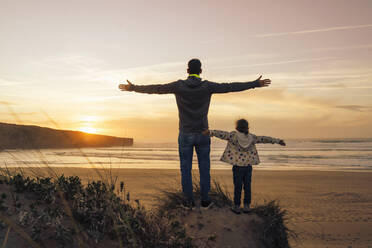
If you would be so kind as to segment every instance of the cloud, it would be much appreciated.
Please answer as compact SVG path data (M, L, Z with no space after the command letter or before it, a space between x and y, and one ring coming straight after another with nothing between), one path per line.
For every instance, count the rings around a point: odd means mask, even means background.
M266 104L271 104L279 106L283 105L288 107L298 107L298 106L314 108L329 108L335 106L335 101L333 100L306 96L302 94L298 93L291 93L284 89L266 88L268 89L249 90L245 92L241 92L229 94L217 95L213 96L216 104L223 103L230 103L238 105L251 102L253 104L258 103L268 105Z
M360 117L360 114L350 114L342 111L337 113L329 107L328 111L321 112L317 110L312 111L316 114L306 114L305 116L296 114L290 116L276 115L253 115L253 109L247 109L239 115L228 112L226 108L224 112L209 113L209 124L211 129L217 129L229 131L234 130L234 122L239 118L248 118L251 124L252 132L258 135L266 135L281 138L328 138L361 137L372 132L372 120L367 113ZM104 134L108 134L125 137L133 137L135 141L168 142L177 142L178 128L178 118L176 114L160 118L150 118L146 117L130 118L125 118L113 120L107 120L103 126L107 129Z
M368 112L372 111L372 106L355 105L340 105L338 106L334 106L337 108L344 109L352 111L361 112Z
M34 112L17 112L16 114L19 116L27 116L25 115L30 116L35 115L38 113ZM0 112L0 115L8 115L13 116L13 114L8 112ZM1 101L0 103L1 105Z
M344 26L332 27L320 29L304 30L291 32L287 32L273 33L263 34L253 35L252 37L260 38L269 37L283 36L292 35L296 35L313 33L326 32L344 30L348 30L357 29L368 28L372 27L372 24L366 24L362 25Z
M8 86L6 87L18 85L24 85L28 83L24 81L18 81L11 79L0 78L0 86Z
M323 51L321 52L328 51L348 50L361 49L368 48L372 48L372 44L361 44L363 45L346 46L330 47L318 48L312 49L308 52L318 52Z
M372 78L372 73L371 69L363 66L357 68L347 67L347 64L341 66L330 64L325 64L321 70L300 70L292 72L288 72L268 73L273 82L270 88L301 89L316 89L323 90L346 89L372 89L370 82Z
M168 141L176 141L178 133L178 115L176 113L154 118L145 116L141 117L132 117L119 119L107 120L104 125L107 134L125 137L132 137L136 140L145 141L157 141L161 142Z
M0 101L0 104L3 105L9 106L10 105L14 105L16 104L11 102L5 101Z
M100 87L94 89L97 91L104 89L111 89L115 86L116 89L118 84L125 81L125 79L130 79L136 82L159 83L159 82L164 83L168 80L171 81L174 77L180 73L186 73L186 62L174 62L157 64L126 68L114 69L108 64L103 61L100 61L89 57L74 56L70 57L55 59L55 63L49 63L54 60L43 61L41 64L47 68L52 65L51 71L59 71L58 80L73 80L88 83L97 82L95 83L100 83ZM59 68L64 68L61 72Z
M286 117L274 118L256 118L251 121L252 132L258 135L266 135L281 138L346 138L367 137L371 137L372 129L372 118L364 118L360 120L356 118L335 119L332 115L326 114L315 117L311 116L298 118L290 118Z

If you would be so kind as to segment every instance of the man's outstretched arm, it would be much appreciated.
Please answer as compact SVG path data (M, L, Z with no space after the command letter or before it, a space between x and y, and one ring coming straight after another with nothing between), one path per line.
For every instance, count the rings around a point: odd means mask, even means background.
M128 84L119 84L119 89L123 91L134 91L139 93L158 94L164 94L175 93L176 89L176 83L178 82L174 82L166 84L146 85L136 85L132 84L129 80L127 80Z
M259 77L259 78L254 81L250 82L243 82L223 83L217 83L209 82L209 86L211 93L224 93L242 91L258 87L266 87L270 85L271 84L271 80L269 79L265 79L261 80L262 76Z

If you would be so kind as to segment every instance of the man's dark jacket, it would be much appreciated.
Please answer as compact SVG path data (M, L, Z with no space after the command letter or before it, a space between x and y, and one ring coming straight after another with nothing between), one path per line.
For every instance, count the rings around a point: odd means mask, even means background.
M168 84L150 85L132 85L129 90L141 93L156 94L175 94L179 113L179 128L180 132L189 133L199 133L204 130L208 129L208 117L207 119L211 97L212 94L219 93L224 93L241 91L257 87L260 87L259 81L248 82L240 83L242 82L228 83L216 83L201 79L195 76L190 76L185 80L179 80Z

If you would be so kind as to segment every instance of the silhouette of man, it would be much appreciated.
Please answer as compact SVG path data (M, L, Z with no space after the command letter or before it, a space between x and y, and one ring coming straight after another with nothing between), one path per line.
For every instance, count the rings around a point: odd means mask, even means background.
M119 87L122 91L132 91L140 93L157 94L175 94L179 115L179 135L178 139L182 189L185 199L183 206L189 209L195 206L193 194L193 188L191 171L192 167L193 149L195 148L198 160L200 179L201 203L202 208L209 208L212 204L209 197L210 185L210 137L202 134L202 131L208 129L208 119L207 117L212 94L224 93L242 91L258 87L265 87L270 85L271 79L265 79L261 80L262 75L254 81L250 82L218 83L203 80L199 77L202 72L201 63L199 59L191 59L188 63L187 73L190 74L186 80L180 80L166 84L144 85L134 85L127 79L128 84L120 84Z

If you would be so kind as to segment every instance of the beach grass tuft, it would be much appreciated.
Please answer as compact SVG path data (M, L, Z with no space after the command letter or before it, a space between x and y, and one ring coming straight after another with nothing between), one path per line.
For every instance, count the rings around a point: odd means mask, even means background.
M256 234L259 241L263 246L269 248L273 247L280 248L289 248L290 246L288 240L290 238L298 239L297 235L294 231L289 229L287 225L288 219L286 210L282 209L278 201L268 201L254 206L251 211L251 212L257 215L262 221L262 223L258 225L259 227ZM182 191L179 189L174 189L170 190L162 191L162 196L158 198L159 203L158 206L159 212L163 213L166 216L172 216L176 213L185 213L181 211L175 211L175 209L182 209L181 205L184 199ZM231 196L226 187L221 185L218 181L213 181L211 185L210 196L215 208L227 208L232 206L233 202ZM200 189L199 182L194 178L194 183L193 187L194 195L196 199L200 198Z
M282 208L281 207L278 201L270 201L263 204L255 206L252 210L252 212L258 215L263 221L263 223L258 234L258 238L265 247L270 248L270 247L289 248L290 246L288 240L292 237L295 241L299 236L285 224L288 222L287 215L287 211Z
M7 231L10 227L23 238L24 243L33 247L81 247L94 246L100 243L115 244L115 247L192 247L192 240L186 234L182 226L176 224L173 220L167 219L142 207L139 202L132 203L126 196L124 191L125 185L121 182L120 193L123 197L115 193L115 185L101 181L93 181L83 185L78 177L74 176L66 177L62 175L56 178L46 177L31 178L20 174L1 176L1 199L0 203L1 219L0 229ZM2 241L6 243L7 239Z
M160 196L157 197L158 203L158 210L161 212L173 211L175 209L180 208L184 200L185 201L181 188L172 187L168 190L162 190ZM221 184L217 181L213 180L211 186L209 194L211 200L215 206L222 208L222 207L231 206L232 202L231 197L225 186L221 186ZM198 181L194 177L193 190L193 194L196 199L200 198L200 185Z

